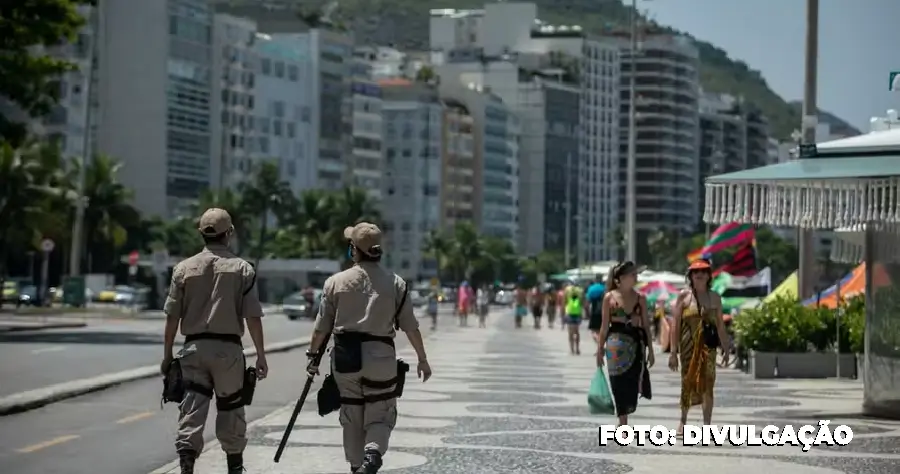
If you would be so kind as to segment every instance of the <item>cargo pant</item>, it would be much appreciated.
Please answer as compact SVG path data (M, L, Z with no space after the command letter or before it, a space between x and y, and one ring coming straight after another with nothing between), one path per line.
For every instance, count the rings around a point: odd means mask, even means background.
M394 347L384 343L375 341L361 342L362 370L355 373L339 373L332 368L332 373L342 399L339 419L343 430L343 445L346 459L354 469L362 464L366 450L376 450L384 455L388 449L390 436L396 424L397 416L397 398L391 398L387 400L367 402L365 397L375 397L393 392L397 388L395 384L378 384L397 378L397 361ZM362 400L356 403L348 403L344 400Z
M242 346L234 343L216 340L199 340L187 344L179 354L184 380L212 389L217 396L224 397L240 391L243 385L245 366ZM203 433L212 400L209 396L188 389L181 403L177 434L175 443L176 451L192 451L198 454L202 451L204 443ZM230 411L217 411L215 430L216 436L226 454L237 454L243 452L247 443L245 409L241 407Z

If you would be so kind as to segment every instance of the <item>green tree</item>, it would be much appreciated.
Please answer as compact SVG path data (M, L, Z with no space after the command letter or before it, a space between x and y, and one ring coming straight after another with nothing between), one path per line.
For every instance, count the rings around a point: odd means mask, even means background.
M52 224L59 216L52 216L46 212L50 203L69 197L66 193L65 175L62 171L61 160L57 147L44 143L31 142L17 149L6 143L0 143L0 280L6 279L8 258L15 253L36 249L42 236L42 225Z
M620 224L611 229L607 237L610 241L616 251L616 260L620 261L624 260L627 252L627 242L626 242L624 230ZM571 267L571 261L566 263Z
M127 228L134 227L140 224L140 215L132 205L133 192L119 181L118 176L122 164L105 155L97 155L87 166L85 173L85 184L84 195L86 202L84 221L87 267L92 272L107 272L112 270L118 262L120 251L127 240ZM81 163L77 160L72 160L72 174L77 174Z
M56 46L72 40L86 20L77 12L77 5L94 2L63 0L0 1L0 95L24 112L20 118L0 112L0 140L17 146L23 143L26 137L28 118L46 115L58 101L60 89L58 80L64 73L76 69L72 63L64 59L53 57L49 50L40 46Z
M782 238L776 234L768 227L760 227L756 233L757 249L756 247L757 263L759 268L771 267L772 272L773 282L781 281L799 268L799 259L797 247L789 241Z
M443 232L433 228L426 237L424 244L424 252L435 261L439 279L448 266L451 249L451 237L447 232Z
M456 280L470 279L474 268L474 263L478 261L483 255L483 243L479 234L473 223L468 221L457 223L453 228L451 234L452 238L448 258L448 268L452 273Z
M437 79L437 75L432 67L426 65L421 67L416 73L415 80L418 82L423 82L428 83L433 81Z
M249 215L259 219L258 239L255 246L254 257L257 265L264 256L266 245L267 233L270 216L274 216L279 223L287 221L289 216L289 212L294 206L295 197L288 183L280 178L280 172L277 162L271 161L265 161L259 165L249 181L242 182L238 189L242 197L243 209Z

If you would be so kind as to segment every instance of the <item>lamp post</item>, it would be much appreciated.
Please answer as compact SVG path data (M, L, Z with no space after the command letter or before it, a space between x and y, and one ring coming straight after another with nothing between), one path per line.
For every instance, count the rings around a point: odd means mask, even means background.
M630 15L629 102L628 143L626 175L626 220L625 227L626 251L626 261L636 261L636 245L637 241L636 230L636 93L637 19L637 0L632 0Z
M816 144L817 115L817 86L818 42L819 0L807 0L806 26L805 65L805 77L803 107L802 113L803 145L809 146ZM815 282L815 264L813 231L801 228L798 232L799 268L799 295L801 300L811 296Z

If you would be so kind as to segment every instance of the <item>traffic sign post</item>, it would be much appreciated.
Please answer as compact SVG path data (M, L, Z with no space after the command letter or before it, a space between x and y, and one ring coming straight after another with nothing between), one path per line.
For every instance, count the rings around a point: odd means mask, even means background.
M153 254L153 266L156 282L159 307L161 308L164 306L166 295L166 279L169 268L169 252L163 247L158 247Z
M48 296L49 262L50 253L55 249L55 244L53 240L44 238L41 243L42 259L40 295L39 299L41 306L47 306L50 302Z
M130 252L128 257L129 265L129 273L128 271L130 277L135 277L137 274L138 265L140 254L136 251Z

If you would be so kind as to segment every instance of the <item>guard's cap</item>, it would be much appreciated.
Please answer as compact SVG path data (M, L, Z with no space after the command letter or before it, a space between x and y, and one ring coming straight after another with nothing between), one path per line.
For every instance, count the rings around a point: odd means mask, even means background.
M711 264L709 260L703 259L697 259L692 262L688 267L688 271L707 271L711 270Z
M382 231L375 225L367 222L363 222L356 225L345 228L344 233L344 237L349 240L352 245L362 252L372 257L376 257L382 254Z
M223 209L217 208L210 208L205 211L199 219L198 228L201 233L205 236L211 237L219 235L229 231L233 229L232 219L228 212Z

